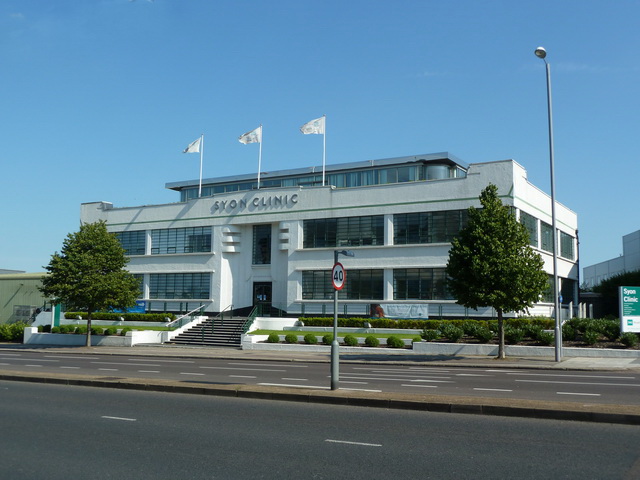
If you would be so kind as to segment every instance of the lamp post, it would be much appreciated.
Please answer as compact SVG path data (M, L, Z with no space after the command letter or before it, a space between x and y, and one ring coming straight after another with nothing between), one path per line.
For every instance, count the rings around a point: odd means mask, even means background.
M559 286L557 268L557 244L558 240L556 224L555 182L554 165L553 131L552 110L551 80L550 75L550 66L545 58L547 54L546 50L542 47L537 47L534 52L536 56L545 62L546 70L547 99L548 109L549 150L550 154L550 171L551 193L551 206L552 228L553 237L552 242L553 272L553 292L554 306L555 328L555 361L560 362L562 358L562 341L561 316L559 302Z
M334 306L333 339L331 345L331 390L337 390L339 381L339 344L337 339L338 309L338 291L343 288L346 278L344 270L338 261L339 255L354 257L355 255L352 251L346 250L334 250L334 263L331 276L336 275L336 272L342 272L341 278L332 278L332 284L334 288ZM336 268L338 266L341 268Z

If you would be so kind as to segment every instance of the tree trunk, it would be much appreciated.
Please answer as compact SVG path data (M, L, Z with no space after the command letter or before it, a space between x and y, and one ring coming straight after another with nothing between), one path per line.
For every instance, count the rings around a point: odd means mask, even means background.
M505 342L504 329L503 314L502 310L498 309L497 311L498 319L498 327L499 347L497 359L506 359L505 348Z
M87 347L91 347L91 321L92 313L89 309L87 316L87 328L86 341L86 345Z

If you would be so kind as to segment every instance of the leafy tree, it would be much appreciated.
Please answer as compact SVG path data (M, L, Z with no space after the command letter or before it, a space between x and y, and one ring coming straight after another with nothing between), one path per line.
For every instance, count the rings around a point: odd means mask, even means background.
M619 286L640 286L640 270L633 271L620 273L602 281L601 283L593 287L593 292L600 294L602 301L603 315L611 315L615 317L620 316L619 307Z
M115 308L122 309L133 306L139 295L139 281L124 268L129 261L119 241L114 234L107 232L105 221L82 225L79 231L67 235L60 253L54 253L46 269L49 275L42 277L41 292L55 303L64 303L68 309L87 311L87 346L91 346L91 319L94 312L111 310Z
M448 286L458 303L468 308L492 307L496 310L498 318L499 358L505 358L503 312L523 312L537 301L548 285L548 277L543 268L543 259L529 246L529 235L525 226L518 222L511 210L500 201L495 184L489 184L479 196L482 208L469 207L468 224L452 242L446 270L449 277Z

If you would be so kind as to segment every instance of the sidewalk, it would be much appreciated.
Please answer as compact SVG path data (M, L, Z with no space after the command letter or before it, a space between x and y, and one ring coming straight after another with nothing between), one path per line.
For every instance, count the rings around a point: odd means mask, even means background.
M615 423L640 426L640 406L593 404L477 397L467 397L351 391L345 390L308 390L296 388L272 387L248 385L221 385L192 382L184 382L98 376L13 372L0 369L0 380L37 382L112 388L121 388L153 391L210 395L356 406L405 409L449 413L459 413ZM552 357L511 357L501 361L491 357L449 356L427 356L380 349L375 353L369 352L340 354L340 363L359 363L454 366L489 368L573 370L640 370L640 360L631 358L572 357L558 363ZM322 352L307 352L244 350L228 348L143 345L132 347L84 347L28 346L17 344L0 344L0 352L35 351L62 354L76 354L181 357L186 358L212 358L298 362L330 362L330 355Z

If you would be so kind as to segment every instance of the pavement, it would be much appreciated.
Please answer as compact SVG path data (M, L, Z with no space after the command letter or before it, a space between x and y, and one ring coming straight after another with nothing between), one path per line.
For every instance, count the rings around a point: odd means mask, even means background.
M598 422L640 425L640 405L614 405L459 396L406 394L389 392L367 392L344 390L317 390L249 385L218 385L205 383L82 375L37 373L0 370L0 380L21 381L182 393L343 405L404 409L436 412L459 413ZM395 364L440 366L444 365L485 368L603 371L640 371L640 359L616 357L571 357L558 362L552 357L510 357L500 360L490 357L466 356L433 356L409 354L391 350L378 353L363 352L340 355L340 363ZM163 345L139 345L132 347L81 347L35 346L15 344L0 344L0 352L13 351L44 351L59 353L198 358L205 358L330 363L330 355L322 352L263 351L226 348Z

